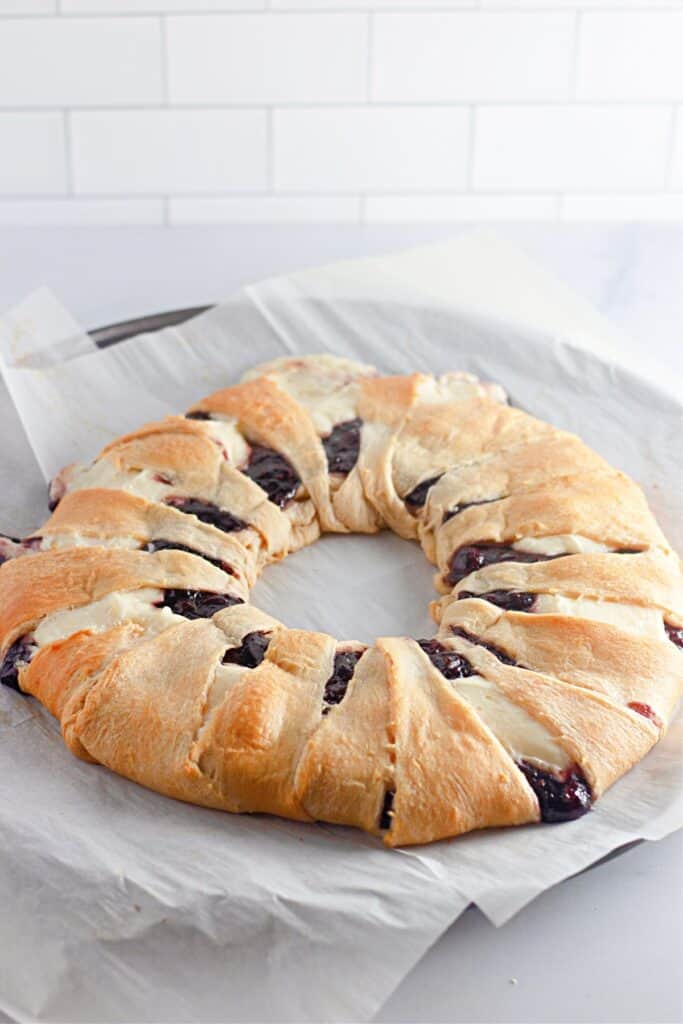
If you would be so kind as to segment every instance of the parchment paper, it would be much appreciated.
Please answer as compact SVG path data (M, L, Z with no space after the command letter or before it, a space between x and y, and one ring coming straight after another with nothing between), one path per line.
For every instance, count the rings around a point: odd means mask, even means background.
M573 823L484 832L421 848L387 851L371 838L340 828L301 825L263 817L237 817L176 803L72 757L61 742L57 725L36 703L0 686L0 1007L20 1020L79 1021L219 1021L368 1020L423 953L473 900L494 924L502 924L542 891L635 838L659 839L682 824L680 718L653 752L609 792L589 815ZM642 484L669 539L681 550L682 408L669 386L653 384L653 366L639 375L619 364L619 334L565 289L508 247L484 235L386 258L338 265L261 283L189 323L98 351L51 294L39 291L0 320L3 375L45 478L72 459L90 460L109 439L150 419L181 410L200 395L234 381L253 363L285 353L328 351L374 363L384 371L467 369L504 385L515 403L580 436ZM376 537L330 537L268 569L251 596L255 604L293 625L368 641L381 634L432 635L434 628L427 614L432 572L417 546L386 534ZM45 519L45 508L18 508L0 504L0 527L10 533L27 532Z

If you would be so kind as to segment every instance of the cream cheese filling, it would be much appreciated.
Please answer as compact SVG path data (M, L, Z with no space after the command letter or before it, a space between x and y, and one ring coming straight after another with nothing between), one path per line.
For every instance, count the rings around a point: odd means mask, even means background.
M239 467L247 462L250 448L248 443L239 430L237 422L234 418L224 417L214 413L211 420L201 421L202 425L211 438L218 443L225 453L229 464Z
M556 614L588 619L609 624L629 633L658 640L667 640L663 616L661 609L632 604L589 598L573 598L560 595L538 594L533 611L538 614Z
M249 380L263 373L275 378L279 387L305 408L312 420L317 432L322 436L329 434L335 425L358 417L358 403L360 395L360 380L364 377L372 377L377 374L373 367L336 357L324 355L310 359L285 358L267 363L246 374L243 379Z
M159 479L159 475L148 469L123 471L117 469L111 461L105 457L86 467L76 466L69 474L66 485L69 492L81 489L99 488L123 490L152 501L161 501L175 490L173 485Z
M563 771L570 763L570 758L544 727L523 709L507 698L495 684L478 675L450 681L459 695L472 706L485 724L514 759L534 762L554 772Z
M520 539L511 545L515 550L530 553L536 553L546 555L559 555L581 553L609 552L611 549L606 545L581 535L571 534L551 535L543 537L529 537Z
M75 547L99 547L138 550L143 542L140 539L128 536L99 537L87 535L74 531L61 533L47 534L42 537L41 550L60 550Z
M38 645L53 643L82 630L100 633L130 621L142 625L149 634L156 635L175 623L185 621L183 617L176 615L168 608L159 608L155 604L163 599L163 591L156 588L142 588L132 591L115 591L97 600L73 609L60 610L45 617L33 631L33 637Z

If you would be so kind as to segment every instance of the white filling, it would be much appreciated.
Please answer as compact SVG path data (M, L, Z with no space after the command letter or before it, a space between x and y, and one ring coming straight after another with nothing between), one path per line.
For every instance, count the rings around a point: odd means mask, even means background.
M67 532L60 534L56 533L43 536L41 550L58 550L76 547L94 547L133 549L140 549L141 541L136 538L123 536L105 537L88 536L77 532Z
M263 364L244 375L243 380L248 380L266 373L274 377L279 387L303 406L308 412L318 433L324 436L330 433L335 425L356 418L358 414L357 407L360 389L359 379L363 377L376 376L376 371L372 367L336 357L322 355L309 358L285 358Z
M360 389L357 381L348 381L337 385L334 390L330 390L331 381L324 374L293 372L288 375L278 374L278 385L307 410L318 433L323 436L329 434L335 425L356 418Z
M149 469L124 471L118 470L108 458L102 458L90 466L76 466L69 475L66 488L69 492L81 489L90 488L120 489L152 501L159 501L174 491L173 485L164 482L155 478L156 474Z
M512 544L513 549L520 551L548 555L558 555L578 553L610 552L610 548L604 544L580 535L568 534L534 538L530 537L521 539Z
M463 400L477 395L486 394L494 400L503 403L507 402L504 390L498 385L481 381L474 375L464 372L454 372L445 374L437 378L428 377L420 382L418 390L420 401L431 404L438 404Z
M626 632L659 640L665 640L666 636L661 609L588 598L571 598L559 595L538 594L533 611L540 614L558 614L589 619L613 625Z
M546 766L552 771L560 771L569 765L570 759L566 753L556 742L544 727L523 709L511 701L492 683L479 675L451 681L458 694L472 705L486 725L515 760L528 760Z
M88 630L96 633L105 631L130 620L142 626L153 635L160 633L174 623L185 621L182 617L176 615L168 608L157 608L154 603L163 599L163 591L155 588L143 588L129 592L113 592L98 600L74 609L59 611L45 617L32 633L38 645L48 644L65 638L81 630Z
M247 461L249 453L249 446L237 427L237 421L232 418L216 418L201 422L209 435L225 449L229 463L236 466L242 465Z

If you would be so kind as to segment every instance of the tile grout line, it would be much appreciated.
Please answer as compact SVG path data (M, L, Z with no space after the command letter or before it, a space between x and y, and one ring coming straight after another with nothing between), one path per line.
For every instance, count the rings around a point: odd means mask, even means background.
M575 103L577 99L580 46L582 26L582 11L577 9L574 13L574 19L571 60L570 73L568 87L569 100Z
M265 149L266 173L266 194L271 195L275 195L275 151L274 128L274 109L270 106L265 109L266 126Z
M365 94L366 104L372 105L372 94L374 51L374 45L375 23L373 12L368 12L367 17L367 47L365 71L366 80L365 85Z
M67 184L67 195L73 197L75 194L75 186L73 156L73 140L71 114L71 109L63 109L63 116L64 142L65 165Z
M272 110L290 110L301 111L336 110L363 111L370 107L375 110L468 110L474 107L480 108L506 110L512 109L552 111L562 107L581 110L619 111L629 107L644 110L662 110L683 102L683 97L669 96L656 99L591 99L583 98L575 100L561 99L537 99L499 100L471 98L451 100L383 100L379 103L368 103L361 101L300 102L296 101L283 101L272 104ZM98 104L74 103L67 108L72 112L83 113L105 113L157 112L161 110L192 112L204 112L259 111L264 109L263 101L227 103L218 101L206 103L122 103ZM44 103L40 104L0 104L0 113L44 113L64 111L64 105Z
M680 131L679 122L682 120L681 107L673 103L671 110L671 124L669 134L667 158L666 177L665 185L661 191L665 193L671 193L675 191L674 184L675 161L677 137Z
M474 187L475 156L475 150L477 138L477 125L478 121L477 114L478 109L476 105L472 105L470 109L469 134L469 149L466 181L468 192L474 194L476 191Z
M161 87L162 101L162 105L166 107L170 106L169 74L168 61L167 30L167 18L166 14L161 14L159 21L160 45L161 50L160 57Z

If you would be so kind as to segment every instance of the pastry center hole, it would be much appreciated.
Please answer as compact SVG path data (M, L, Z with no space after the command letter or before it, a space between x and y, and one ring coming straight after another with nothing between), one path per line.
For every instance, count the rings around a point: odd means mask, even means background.
M284 561L266 567L251 593L251 601L258 608L272 615L289 627L325 632L341 640L352 639L371 644L379 636L431 636L436 628L428 611L429 602L437 596L433 583L434 567L429 564L417 543L401 539L389 531L373 535L326 535L308 547L289 555Z

